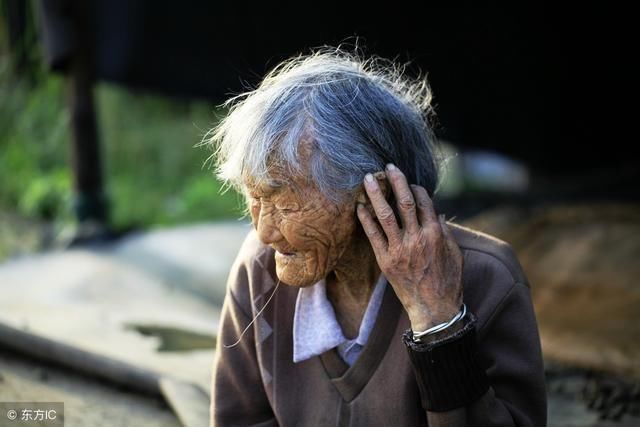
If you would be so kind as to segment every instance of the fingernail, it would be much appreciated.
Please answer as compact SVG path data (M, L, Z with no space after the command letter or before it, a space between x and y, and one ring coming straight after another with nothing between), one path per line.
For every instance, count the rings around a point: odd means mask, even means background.
M387 170L392 171L396 170L395 164L394 166L392 163L390 163L386 165Z
M369 173L368 172L365 176L365 180L369 182L373 182L374 180L373 175Z

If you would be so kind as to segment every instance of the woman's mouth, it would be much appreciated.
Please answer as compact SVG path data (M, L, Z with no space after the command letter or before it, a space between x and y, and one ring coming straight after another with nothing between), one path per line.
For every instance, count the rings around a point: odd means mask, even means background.
M275 251L277 255L284 256L292 256L296 254L296 252L292 250L282 250L285 248L279 248L272 246L272 247Z
M280 262L287 262L296 258L297 253L295 252L284 252L276 251L275 255L278 260L279 258Z

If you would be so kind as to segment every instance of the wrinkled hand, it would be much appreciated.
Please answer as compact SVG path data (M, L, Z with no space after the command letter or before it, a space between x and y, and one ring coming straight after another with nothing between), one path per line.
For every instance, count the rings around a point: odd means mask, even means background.
M409 317L413 330L420 331L451 319L459 312L462 302L462 270L463 258L460 250L442 216L438 217L426 189L416 185L408 185L405 175L395 166L387 165L386 175L394 193L401 222L401 228L379 185L369 173L365 178L364 186L378 221L372 215L362 204L358 206L357 215L371 244L379 266L393 288Z

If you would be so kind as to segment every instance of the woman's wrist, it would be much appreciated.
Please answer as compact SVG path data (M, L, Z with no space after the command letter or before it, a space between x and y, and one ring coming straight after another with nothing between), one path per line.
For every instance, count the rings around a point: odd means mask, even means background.
M430 342L454 333L460 330L463 325L462 321L466 314L467 309L465 304L462 304L462 306L458 312L454 315L449 317L448 320L434 324L434 322L412 322L412 331L413 339L417 342ZM414 326L417 325L426 325L429 327L419 326Z
M465 324L462 319L453 324L449 328L424 336L419 339L419 341L426 344L438 341L455 334L464 328Z
M459 314L461 307L457 306L452 308L442 309L435 313L435 311L423 308L424 309L413 310L413 312L408 312L408 315L412 330L417 332L427 330L437 325L448 322L458 314Z

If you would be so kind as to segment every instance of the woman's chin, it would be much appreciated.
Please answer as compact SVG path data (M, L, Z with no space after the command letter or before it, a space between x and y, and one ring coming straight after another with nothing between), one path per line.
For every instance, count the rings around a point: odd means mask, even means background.
M279 280L284 283L291 286L296 287L307 287L313 285L322 279L323 277L317 278L299 270L286 265L283 266L276 262L276 274Z

